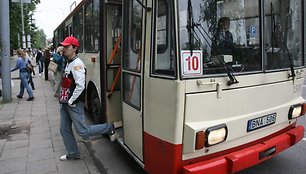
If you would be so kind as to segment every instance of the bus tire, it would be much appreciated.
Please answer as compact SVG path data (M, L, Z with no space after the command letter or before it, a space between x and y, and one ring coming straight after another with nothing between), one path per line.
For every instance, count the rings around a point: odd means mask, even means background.
M101 103L97 92L95 89L91 91L90 95L89 110L94 122L97 123L101 123L103 122L102 115L102 110Z

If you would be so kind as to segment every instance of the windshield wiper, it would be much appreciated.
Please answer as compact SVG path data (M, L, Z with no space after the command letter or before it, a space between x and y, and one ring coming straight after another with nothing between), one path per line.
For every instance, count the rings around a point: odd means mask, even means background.
M290 67L291 75L288 76L288 78L292 77L293 82L294 80L296 75L294 70L294 66L293 59L290 53L287 45L285 45L288 59L289 59Z
M273 3L271 1L270 7L271 5L271 23L272 27L271 34L271 39L272 55L272 60L274 60L274 36L276 32L276 27L274 13ZM286 43L283 43L283 47L285 50L287 54L287 58L289 59L290 68L291 74L287 76L289 77L287 78L291 78L292 77L293 82L294 80L296 75L294 69L294 65L292 56L289 51L288 47Z
M191 0L188 0L188 11L187 18L188 16L187 20L187 24L186 29L187 27L188 33L189 46L191 57L193 54L193 35L192 30L193 32L194 28L193 22L194 24L193 18L194 20L193 15L193 11L192 7Z
M229 65L225 63L224 59L219 57L219 56L217 56L219 60L222 64L223 65L227 75L228 75L228 76L230 80L229 80L227 85L230 86L234 84L239 83L239 82L235 77L233 73L234 71L228 66ZM211 42L213 42L211 38L210 38L208 33L207 32L200 23L193 23L193 26L194 24L195 28L197 28L199 32L207 43L207 44L211 49L212 50L216 52L218 54L216 55L220 55L219 54L218 48L214 49L213 50L213 46L209 44L209 43L203 33L204 32L207 37L208 38L209 38ZM201 28L203 31L203 32L200 30ZM194 33L196 33L195 30ZM193 28L194 30L194 27Z
M208 40L206 39L209 38L211 42L213 42L211 38L209 36L209 34L208 34L200 23L195 23L194 20L192 7L191 0L188 0L188 14L187 25L189 44L189 48L192 56L193 52L193 41L194 36L195 38L201 45L203 45L200 39L195 37L195 36L192 34L195 33L198 38L197 32L196 34L195 29L196 28L207 43L207 44L213 51L217 52L217 55L219 55L218 52L218 48L214 49L212 49L212 45L210 45ZM235 77L233 73L233 71L225 62L223 58L221 58L218 56L219 61L221 62L225 70L227 75L229 78L228 84L226 85L230 86L239 82ZM204 31L205 35L203 33ZM206 34L207 38L205 36ZM203 31L200 30L202 29Z

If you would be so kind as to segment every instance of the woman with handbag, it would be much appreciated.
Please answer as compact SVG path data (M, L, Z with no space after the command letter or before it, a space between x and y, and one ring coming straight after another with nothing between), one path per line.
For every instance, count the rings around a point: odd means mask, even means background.
M25 54L25 55L29 62L28 63L28 67L31 72L30 71L30 76L28 82L31 86L32 90L35 90L35 85L33 81L32 74L35 76L35 72L34 67L31 61L30 60L31 58L30 57L31 53L29 49L23 53Z
M28 68L29 60L26 56L23 50L22 49L18 49L17 52L18 57L15 68L11 70L11 72L15 71L19 69L19 76L21 81L20 84L20 90L18 96L17 94L17 98L23 98L24 88L26 88L27 92L29 96L30 97L26 100L29 101L35 100L34 99L33 92L28 82L29 76L30 78L30 73Z

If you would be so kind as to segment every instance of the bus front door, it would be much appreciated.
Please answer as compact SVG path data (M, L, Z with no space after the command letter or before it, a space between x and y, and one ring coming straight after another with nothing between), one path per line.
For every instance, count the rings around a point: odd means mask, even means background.
M124 8L123 21L123 52L122 61L123 65L122 70L122 107L124 143L140 161L143 161L143 110L142 106L143 82L143 68L142 64L143 42L142 40L143 36L142 27L143 29L143 11L142 7L137 0L129 0L124 2L124 6L127 7L128 6L132 8Z

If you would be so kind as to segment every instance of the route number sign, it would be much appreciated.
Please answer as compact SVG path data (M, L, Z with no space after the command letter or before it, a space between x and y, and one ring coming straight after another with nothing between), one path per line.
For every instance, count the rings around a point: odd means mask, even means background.
M202 59L203 54L201 50L196 50L192 51L192 56L190 50L182 50L181 53L181 69L184 76L197 76L202 75L203 70Z

